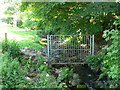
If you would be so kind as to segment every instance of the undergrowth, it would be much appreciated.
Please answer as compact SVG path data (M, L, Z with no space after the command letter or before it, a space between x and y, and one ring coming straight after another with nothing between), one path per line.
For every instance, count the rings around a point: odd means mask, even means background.
M6 41L8 42L3 41L2 44L2 50L4 54L1 55L0 60L0 75L2 79L1 84L2 84L2 88L62 88L67 87L66 82L65 80L72 76L72 70L71 70L67 67L61 68L59 71L59 77L54 76L51 72L52 70L45 61L46 60L42 59L41 55L35 58L36 62L32 61L35 60L29 57L27 58L22 56L20 52L20 47L19 43L13 40L14 41ZM35 75L36 79L35 80L31 78L28 77L29 73L28 73L31 68L34 68L35 72L34 71L34 75L36 71L37 74Z
M101 72L100 77L99 75L99 80L105 77L104 76L108 77L107 78L107 83L105 84L101 84L101 88L118 88L120 84L119 83L120 75L119 68L120 68L119 66L120 62L119 64L120 54L120 44L119 46L120 38L120 31L118 30L106 30L103 35L105 39L107 42L111 42L111 44L110 45L106 45L103 49L102 52L97 55L91 56L88 57L85 63L86 65L87 63L89 67L93 70L100 70Z
M7 52L9 56L10 57L15 58L19 57L21 53L20 52L20 48L18 47L20 47L18 43L19 42L14 41L16 40L13 40L9 41L2 41L2 51L3 53Z
M15 59L9 58L8 59L9 55L10 54L6 53L5 54L1 56L1 62L3 63L0 63L1 64L0 67L1 65L0 70L0 74L2 77L2 87L5 88L22 88L27 87L33 82L31 82L25 78L26 71L25 73L24 69L21 68L20 63L17 59L18 58Z

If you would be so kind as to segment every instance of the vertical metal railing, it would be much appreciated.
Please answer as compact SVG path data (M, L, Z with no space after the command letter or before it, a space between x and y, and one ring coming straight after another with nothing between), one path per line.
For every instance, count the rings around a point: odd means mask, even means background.
M48 47L50 47L49 40L50 42L49 37L51 36L47 35L47 58L49 62L50 56L49 57L50 53L48 52L50 52L50 48Z
M90 35L90 53L93 57L94 53L94 35Z
M90 55L92 55L92 42L91 39L92 41L92 36L90 34Z
M94 35L92 35L92 57L94 54Z
M55 60L57 58L56 62L57 60L59 64L61 63L65 63L66 61L69 62L73 62L71 63L79 61L80 63L81 59L85 59L85 57L89 55L90 53L90 55L94 55L94 35L83 35L79 36L73 35L47 35L47 50L48 60L51 61L52 61L51 59ZM79 43L77 41L77 43L73 40L76 38L80 38ZM70 42L69 40L67 44L66 40L70 38L73 38L71 39L70 40ZM62 55L58 55L58 53L60 54Z

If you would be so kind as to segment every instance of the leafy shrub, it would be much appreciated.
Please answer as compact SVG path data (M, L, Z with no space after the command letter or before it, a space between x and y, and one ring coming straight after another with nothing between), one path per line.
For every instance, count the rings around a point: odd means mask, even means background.
M87 57L85 63L83 64L88 64L88 65L91 69L92 70L99 71L101 66L101 62L103 61L104 57L105 56L103 52L99 53L98 55L90 56Z
M27 19L23 22L22 27L26 27L32 30L38 29L39 22L34 20L32 20L28 18L29 19Z
M91 56L87 59L85 63L89 65L87 66L90 66L92 70L98 69L97 68L99 65L99 68L102 72L99 77L99 79L103 78L103 76L107 76L108 78L109 89L110 88L117 88L119 85L120 74L119 70L119 66L120 52L120 47L119 43L120 37L120 31L118 30L108 30L104 31L103 37L104 37L106 41L111 42L111 44L104 47L102 52L97 55Z
M3 88L23 88L28 87L28 85L29 81L25 78L25 73L26 75L25 71L21 68L19 61L18 63L18 60L10 58L8 58L9 54L5 53L6 54L2 55L0 59L1 59L2 64L0 63L1 64L0 67L0 76L2 76L2 84Z
M111 82L115 82L113 83L109 83L109 87L111 88L115 88L118 87L118 82L120 78L119 66L120 52L120 47L119 43L120 37L120 31L118 30L113 30L109 31L111 30L107 30L103 33L105 34L103 35L106 39L104 40L109 41L111 40L112 41L111 45L108 45L103 48L104 49L106 50L107 54L105 55L106 59L105 57L102 63L101 62L102 66L101 69L103 72L104 73L100 75L100 79L101 78L105 75L107 75Z
M45 37L50 33L44 29L41 29L37 31L37 35L40 37Z
M38 29L36 34L40 37L42 38L46 38L48 34L49 35L52 34L52 35L56 33L57 34L54 30L50 29L45 30L47 29L44 28L41 28L39 31Z
M12 41L6 41L8 42L4 41L2 43L2 50L3 52L7 52L9 55L9 57L15 58L20 56L21 53L20 52L19 44L14 40L10 40Z
M49 68L47 63L46 65L41 57L36 58L39 60L39 61L36 66L36 70L41 73L38 74L38 75L40 78L39 82L37 84L38 87L41 88L59 88L68 87L66 85L67 79L71 77L73 73L72 69L71 69L67 67L63 67L58 70L59 75L57 76L59 77L56 77L52 74L51 74L50 70L51 72L50 66Z
M57 82L57 81L54 76L49 74L48 72L44 71L43 71L38 75L40 78L40 79L38 83L37 84L38 88L62 88L62 81L61 83Z
M38 80L37 87L40 88L62 88L62 85L58 83L55 77L56 76L51 75L50 72L50 67L49 69L48 64L45 64L41 56L37 57L38 62L39 61L36 66L35 68L37 72L39 72L38 76L40 77L40 80Z
M59 75L60 76L56 77L51 73L51 69L48 66L48 64L45 64L42 58L40 57L42 56L38 57L37 58L38 61L36 65L32 65L30 58L29 60L24 62L24 64L21 64L25 66L23 68L20 63L20 61L19 63L16 57L15 59L9 58L9 54L7 53L6 53L0 57L0 76L2 76L2 82L3 88L60 88L67 87L66 84L65 80L71 76L72 72L72 70L66 67L60 68L59 71ZM26 77L27 69L30 69L31 67L35 69L38 73L36 78L38 78L35 81L31 79L28 80Z
M72 76L73 72L72 69L71 69L67 67L64 67L60 68L59 72L59 76L57 80L60 82L63 80L66 80L67 82L67 78L68 79Z
M36 34L34 37L35 38L33 38L35 43L40 43L40 36L39 38Z
M35 59L39 60L38 61L38 62L35 67L35 68L38 72L42 72L43 70L48 71L48 69L47 64L44 64L44 60L41 55Z

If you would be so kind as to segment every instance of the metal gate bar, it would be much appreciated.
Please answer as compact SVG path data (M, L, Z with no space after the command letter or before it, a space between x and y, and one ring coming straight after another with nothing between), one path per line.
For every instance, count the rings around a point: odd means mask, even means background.
M47 53L48 61L52 64L82 64L82 61L86 59L84 58L89 55L94 55L94 35L47 35ZM76 40L73 39L78 39Z

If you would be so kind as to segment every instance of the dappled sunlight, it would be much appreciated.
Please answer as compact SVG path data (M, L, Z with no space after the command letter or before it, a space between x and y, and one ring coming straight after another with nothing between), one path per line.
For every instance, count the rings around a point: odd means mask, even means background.
M14 34L10 33L9 32L7 38L9 39L13 39L17 41L24 40L26 39L24 38L23 38L19 35Z
M9 32L12 31L16 31L17 30L22 31L20 30L24 31L23 30L16 27L12 27L10 24L6 24L5 22L0 21L0 41L2 41L5 37L5 33L7 33L7 38L9 39L13 39L18 41L23 40L25 40L25 38L21 37L22 36ZM7 17L6 16L3 12L4 12L6 8L6 4L2 4L3 1L6 1L4 0L0 0L0 19L3 18Z
M18 35L10 32L11 31L16 31L17 29L7 24L0 21L0 39L4 39L5 37L5 33L7 33L7 38L9 39L13 39L18 41L23 40L24 40L26 39L20 36L22 35Z

